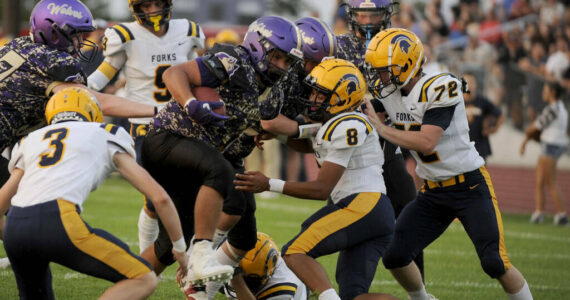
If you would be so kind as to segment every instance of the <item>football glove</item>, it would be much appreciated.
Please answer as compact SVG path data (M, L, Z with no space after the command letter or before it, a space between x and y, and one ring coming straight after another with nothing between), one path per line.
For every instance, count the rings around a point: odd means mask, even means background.
M212 110L225 106L223 101L199 101L195 99L191 99L185 103L185 110L188 115L197 122L202 125L213 124L217 126L221 126L223 121L228 119L229 117L217 113Z

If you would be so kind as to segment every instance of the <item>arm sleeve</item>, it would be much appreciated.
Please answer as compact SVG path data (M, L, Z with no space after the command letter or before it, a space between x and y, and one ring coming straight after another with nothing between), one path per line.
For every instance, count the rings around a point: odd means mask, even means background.
M214 73L211 68L206 65L206 63L210 64L212 62L203 60L207 58L205 57L200 57L196 59L196 60L199 70L202 82L202 86L215 87L213 88L218 87L221 83L223 79L220 79L221 74L222 70L219 70L219 74Z
M433 125L441 127L444 130L446 130L451 122L454 114L456 105L452 106L435 108L433 108L427 111L424 115L422 122L423 125Z

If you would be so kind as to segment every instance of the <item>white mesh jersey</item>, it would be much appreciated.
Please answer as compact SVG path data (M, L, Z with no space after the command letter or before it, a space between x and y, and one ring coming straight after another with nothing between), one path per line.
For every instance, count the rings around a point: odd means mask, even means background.
M326 122L319 130L313 140L313 147L319 166L328 161L346 168L343 174L331 193L331 199L335 203L352 194L364 192L378 192L385 193L386 189L382 173L382 168L384 161L383 153L379 143L378 133L370 123L365 115L357 112L347 112L335 116Z
M204 48L205 36L201 28L197 23L183 19L174 19L169 21L169 27L167 32L163 37L158 37L137 22L123 23L114 26L105 30L104 56L109 63L117 70L122 68L126 79L125 89L127 94L127 98L144 104L153 105L161 108L170 100L171 96L162 80L162 74L168 67L186 62L197 57L195 50ZM136 124L148 124L152 118L132 118L128 120Z
M267 282L255 295L256 299L263 300L304 300L308 299L307 290L305 285L287 266L281 257L279 257L274 273ZM228 293L226 289L226 295L230 299L237 299L234 293Z
M469 138L469 130L461 86L461 82L449 73L433 73L435 74L424 75L415 85L407 96L401 95L400 90L381 100L392 121L394 127L401 130L420 131L426 110L455 106L454 114L448 128L444 131L432 153L426 154L410 151L417 163L416 172L419 177L433 181L441 181L457 175L477 169L484 164L484 160L475 149L474 144Z
M135 157L132 138L124 129L115 125L87 122L64 122L42 128L31 133L14 146L9 165L10 172L16 167L23 170L24 174L21 180L16 195L11 199L12 206L26 207L46 202L60 198L76 204L81 207L91 191L95 190L105 179L110 172L116 169L113 160L114 154L118 152L127 153Z

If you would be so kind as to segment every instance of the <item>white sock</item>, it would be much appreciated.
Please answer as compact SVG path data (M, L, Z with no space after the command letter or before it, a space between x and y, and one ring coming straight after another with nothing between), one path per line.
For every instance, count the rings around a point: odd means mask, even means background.
M219 246L224 240L226 238L229 231L227 231L221 230L216 228L215 232L214 233L212 241L213 243L213 248L216 249L219 247Z
M411 300L429 300L429 297L425 289L425 287L426 286L422 285L421 289L417 291L410 292L410 291L407 292L410 299Z
M526 280L525 281L523 287L522 286L521 290L514 294L509 294L507 293L508 298L511 300L532 300L533 298Z
M150 246L152 245L157 238L159 233L158 220L154 219L147 215L143 207L139 215L138 225L139 243L140 254L141 253Z
M341 299L334 289L332 288L319 293L318 300L339 300Z
M239 265L239 261L236 261L226 254L222 247L219 247L216 251L216 259L220 264L225 265L229 265L235 268ZM223 283L210 281L206 283L206 293L208 297L208 300L212 300L214 299L216 294L223 285Z

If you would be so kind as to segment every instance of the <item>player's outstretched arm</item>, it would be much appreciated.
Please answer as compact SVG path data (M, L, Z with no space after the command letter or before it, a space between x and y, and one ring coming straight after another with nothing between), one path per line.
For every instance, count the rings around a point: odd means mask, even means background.
M137 163L133 157L125 153L116 153L112 159L115 164L119 173L138 190L151 200L173 244L173 251L174 257L180 265L182 270L187 270L187 265L186 246L178 214L175 207L166 191L154 180L148 172Z
M259 193L265 191L279 192L288 195L300 198L318 200L327 200L332 191L344 172L345 167L336 164L325 160L320 169L316 180L304 182L287 182L277 179L271 179L267 177L262 173L258 171L247 171L243 174L236 174L236 179L234 182L236 189L254 193Z
M10 202L12 198L16 193L20 181L23 176L24 172L22 169L15 168L12 172L8 180L0 189L0 240L3 236L4 222L4 215L8 210L10 206Z
M191 91L191 87L196 86L202 86L202 81L199 68L197 63L194 59L185 63L169 67L163 74L162 79L174 99L182 106L186 105L186 101L195 97Z
M53 93L55 93L62 89L69 87L77 87L84 88L94 95L99 102L103 113L105 115L117 117L150 117L154 116L155 110L154 106L134 102L119 96L104 93L100 93L90 89L84 85L73 83L62 83L53 88Z

